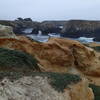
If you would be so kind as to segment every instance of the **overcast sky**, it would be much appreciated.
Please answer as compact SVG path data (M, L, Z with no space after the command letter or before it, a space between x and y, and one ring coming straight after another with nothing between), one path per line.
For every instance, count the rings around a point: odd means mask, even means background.
M48 20L64 20L75 19L79 19L100 20L100 0L0 0L0 19L16 19L18 17L24 17L22 18L28 17L33 18L31 19L39 21Z

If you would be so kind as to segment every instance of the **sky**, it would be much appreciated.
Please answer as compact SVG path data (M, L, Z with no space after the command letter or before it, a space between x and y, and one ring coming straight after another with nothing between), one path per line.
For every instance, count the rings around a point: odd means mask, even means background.
M13 20L19 17L26 18L31 18L35 21L52 20L67 20L76 19L93 20L100 20L100 0L0 0L0 20Z

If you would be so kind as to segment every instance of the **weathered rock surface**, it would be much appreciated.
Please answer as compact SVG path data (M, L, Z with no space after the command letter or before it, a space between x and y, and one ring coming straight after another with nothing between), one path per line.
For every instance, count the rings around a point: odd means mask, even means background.
M13 50L19 50L30 54L35 57L38 61L38 65L41 71L46 72L51 72L68 73L77 74L87 78L90 82L95 84L99 84L100 80L100 56L92 49L88 47L87 47L80 43L76 41L62 38L50 38L48 42L44 43L40 43L35 41L30 40L27 38L23 36L19 36L18 39L12 38L0 38L0 47L3 48L7 48ZM7 83L9 88L4 87L7 85L1 86L1 87L3 95L1 95L2 100L7 100L11 99L20 100L25 100L26 98L29 100L33 100L30 98L37 98L34 100L38 100L42 98L45 100L47 100L46 96L47 98L48 96L48 100L50 99L55 100L93 100L93 95L92 90L88 88L88 82L87 84L85 79L84 78L81 82L74 84L73 84L68 88L65 89L64 93L59 93L51 87L50 86L50 89L48 85L43 85L43 89L39 88L39 90L37 89L38 87L37 85L36 90L33 84L37 84L38 82L39 81L36 82L35 78L30 78L29 76L28 80L30 83L30 81L33 82L31 85L28 86L27 84L28 82L25 83L25 85L22 85L21 80L24 82L23 78L13 82L9 81ZM31 91L35 91L35 89L37 94L32 95L26 93L34 93ZM46 91L45 88L53 92L48 93L50 92L44 92L43 94L43 91ZM95 80L96 82L95 78L99 79L98 80L98 82L96 83ZM40 82L39 80L40 84L42 84L41 80ZM7 92L3 92L4 89ZM33 81L35 80L36 83L34 83ZM22 92L20 94L20 91L24 91ZM42 80L44 80L43 77ZM16 88L17 86L18 88L18 89ZM10 88L9 86L10 84ZM40 96L39 94L40 92ZM38 97L37 95L38 93Z
M14 35L12 27L8 26L0 25L0 39L1 37L10 38L16 38L15 33Z
M38 59L41 70L50 72L70 72L81 73L79 72L86 74L84 75L96 76L100 77L100 57L93 49L86 47L80 43L76 41L67 39L53 38L48 41L49 42L43 43L33 42L29 40L27 43L27 39L24 38L23 40L11 39L6 38L4 39L0 39L0 47L8 48L11 49L15 49L23 51L35 56Z
M76 83L72 84L71 83L68 87L70 88L67 88L63 91L65 92L59 92L54 89L49 83L49 81L47 77L45 76L46 77L38 76L38 75L34 77L29 76L31 77L23 77L17 80L13 81L13 82L8 79L3 79L0 83L0 100L94 100L94 96L91 89L88 87L88 83L87 80L83 79L79 82L75 84Z

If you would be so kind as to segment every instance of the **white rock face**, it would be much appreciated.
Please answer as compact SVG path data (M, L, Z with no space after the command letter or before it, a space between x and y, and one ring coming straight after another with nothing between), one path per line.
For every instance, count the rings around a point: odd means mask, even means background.
M0 37L15 38L16 38L15 33L14 35L12 27L8 26L0 25Z
M33 78L31 77L25 77L13 82L9 81L8 79L4 79L0 84L0 100L69 100L71 99L67 99L65 98L70 98L69 95L69 94L65 96L61 93L59 93L56 91L48 84L47 79L48 78L44 78L37 76Z
M10 80L6 79L6 78L1 81L0 84L0 100L94 100L94 96L92 90L88 88L88 84L86 80L83 80L80 82L79 83L70 85L70 88L65 89L63 93L61 92L59 92L55 90L50 86L52 85L49 85L48 80L45 76L44 78L40 76L31 77L31 76L29 77L24 77L15 81L11 82Z

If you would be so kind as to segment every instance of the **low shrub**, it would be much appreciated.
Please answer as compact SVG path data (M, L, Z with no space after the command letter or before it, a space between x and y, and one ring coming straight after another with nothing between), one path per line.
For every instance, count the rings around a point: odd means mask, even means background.
M92 47L93 49L99 52L100 52L100 46L95 46L97 47Z
M63 74L65 73L59 73L45 72L46 73L42 72L40 73L33 73L33 76L38 75L39 76L43 76L44 78L44 76L48 77L49 81L49 83L53 88L59 92L64 92L64 89L68 87L68 85L73 84L71 83L76 83L82 80L81 79L78 75L75 75L67 73Z
M32 56L28 54L21 51L13 50L6 49L4 48L0 48L0 70L7 70L5 69L9 70L13 69L17 70L18 68L20 72L20 69L26 70L27 72L27 69L35 70L40 68L38 67L37 63L38 61Z
M91 87L93 91L95 98L95 100L100 100L100 86L97 86L93 84L90 84L89 87Z

